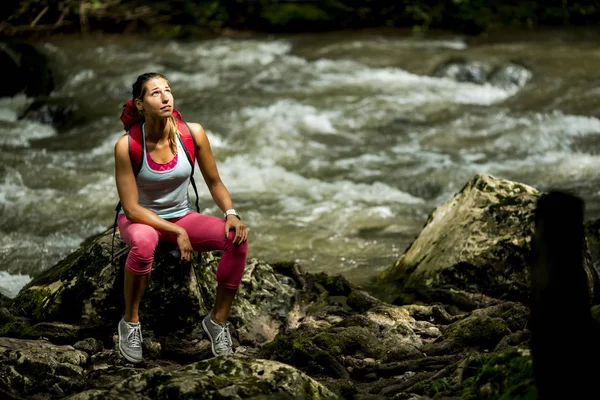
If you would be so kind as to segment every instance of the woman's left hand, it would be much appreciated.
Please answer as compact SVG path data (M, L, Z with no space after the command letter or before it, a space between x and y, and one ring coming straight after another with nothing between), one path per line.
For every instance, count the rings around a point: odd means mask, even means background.
M230 230L235 230L235 236L233 240L233 244L240 245L246 241L248 237L248 229L245 224L234 215L228 215L226 220L225 227L225 238L227 238Z

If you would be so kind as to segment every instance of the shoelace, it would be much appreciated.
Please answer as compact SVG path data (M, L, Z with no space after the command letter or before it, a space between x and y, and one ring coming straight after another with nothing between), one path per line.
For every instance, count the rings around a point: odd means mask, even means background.
M141 347L142 337L142 335L141 330L139 325L135 326L128 325L130 329L127 338L127 342L130 347Z
M220 325L221 329L220 333L216 336L215 341L215 349L217 353L221 354L225 353L226 354L230 354L231 350L232 343L229 331L229 323L224 325Z

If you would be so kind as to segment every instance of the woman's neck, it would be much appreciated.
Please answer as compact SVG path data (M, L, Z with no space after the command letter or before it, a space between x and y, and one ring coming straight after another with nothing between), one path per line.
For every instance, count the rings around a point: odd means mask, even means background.
M144 126L144 130L146 137L146 139L154 142L158 142L162 139L168 138L168 131L167 127L168 119L147 119Z

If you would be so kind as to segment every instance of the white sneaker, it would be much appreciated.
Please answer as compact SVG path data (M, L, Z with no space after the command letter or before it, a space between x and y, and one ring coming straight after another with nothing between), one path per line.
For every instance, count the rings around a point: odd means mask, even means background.
M214 323L209 313L202 321L202 325L211 342L212 352L215 356L231 354L233 353L232 345L233 345L229 329L230 324L227 322L223 324Z
M142 361L142 335L140 323L133 323L127 322L123 319L121 319L118 325L119 349L124 358L133 363L138 363Z

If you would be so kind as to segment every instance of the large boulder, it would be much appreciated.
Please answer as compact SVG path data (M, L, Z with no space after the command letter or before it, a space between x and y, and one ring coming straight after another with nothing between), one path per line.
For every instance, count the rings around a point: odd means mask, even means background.
M35 97L50 94L54 89L54 77L49 65L49 61L45 54L39 50L36 46L25 42L13 40L2 40L0 43L0 65L2 65L4 76L8 77L0 89L0 97L11 97L17 94L22 93L30 97Z
M398 304L405 304L416 300L429 301L439 301L468 309L494 305L500 300L517 301L528 305L531 240L534 229L534 213L540 192L529 186L483 174L477 174L453 198L433 211L420 234L396 262L384 270L378 278L377 285L382 291L382 299ZM598 269L593 265L586 246L584 267L587 274L591 295L599 280Z
M76 325L91 334L97 333L103 335L113 331L120 319L124 308L123 285L123 269L127 251L123 246L119 236L115 237L115 264L111 264L112 229L88 243L49 269L37 276L22 289L13 301L13 308L20 315L29 318L31 322L52 322L57 321ZM167 325L172 332L197 323L209 311L199 290L194 272L190 266L182 266L166 262L160 252L154 268L151 282L143 300L140 310L145 328L159 331Z
M75 337L82 339L90 335L108 339L115 331L124 309L123 286L123 268L128 251L117 232L112 248L112 228L86 243L76 251L28 283L13 300L12 308L17 316L27 318L30 325L42 323L62 323L77 326ZM216 288L216 270L220 257L220 253L204 253L194 267L173 261L165 251L157 251L151 280L140 307L140 313L144 329L160 336L177 332L190 333L200 325L201 320L210 310L214 301ZM292 276L276 273L272 266L251 258L247 264L242 284L231 311L231 321L240 328L239 334L242 341L253 345L272 340L284 322L293 303L297 285ZM111 263L113 249L115 262Z

